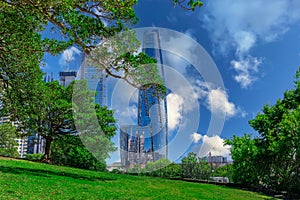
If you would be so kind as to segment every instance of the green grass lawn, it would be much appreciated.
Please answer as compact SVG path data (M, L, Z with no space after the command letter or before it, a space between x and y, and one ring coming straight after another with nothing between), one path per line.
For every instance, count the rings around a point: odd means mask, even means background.
M270 198L256 193L220 186L205 184L193 183L157 178L143 177L115 174L97 172L66 167L57 166L20 160L13 160L0 157L0 199L8 200L13 199L90 199L173 199L214 199L218 200L223 199L237 200L254 199L266 199Z

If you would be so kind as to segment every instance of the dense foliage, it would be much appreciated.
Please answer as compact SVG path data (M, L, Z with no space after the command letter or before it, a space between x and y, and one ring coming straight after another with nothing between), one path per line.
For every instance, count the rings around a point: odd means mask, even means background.
M174 5L178 5L177 4L182 8L185 10L192 10L194 11L196 7L201 7L203 4L203 2L199 0L186 0L188 1L184 0L170 0L173 1Z
M8 116L10 123L17 123L16 130L24 135L39 133L46 140L45 155L45 160L49 161L51 143L66 134L75 133L75 127L72 116L71 87L63 88L56 83L42 83L42 72L40 68L43 64L42 60L45 52L55 55L72 46L77 46L83 53L88 54L95 50L98 44L120 33L125 32L132 25L138 22L133 6L139 1L133 0L70 1L66 0L60 1L2 0L0 4L0 72L1 110L0 116ZM158 88L164 91L165 89L154 65L155 61L143 53L137 54L136 40L133 36L133 48L129 48L113 59L114 64L101 65L102 69L106 71L108 75L122 79L135 86L144 86L150 83L155 83ZM198 0L181 1L171 0L175 5L177 4L184 8L193 10L197 7L202 6L202 2ZM115 128L109 124L101 127L106 134L110 135L108 139L114 134ZM110 116L110 112L96 107L98 117ZM106 151L111 150L111 143L104 139L101 144L106 144L102 155L108 156ZM94 132L85 139L89 142L90 138L95 136ZM52 35L42 33L51 30ZM92 140L99 142L99 138L93 138ZM151 77L151 82L146 78ZM113 119L109 119L111 124Z
M161 159L154 162L150 162L145 166L136 165L132 168L127 168L127 173L132 174L144 175L157 177L172 178L180 178L180 179L184 178L202 180L211 180L213 176L223 177L227 177L231 182L232 174L232 165L220 166L222 167L214 166L204 161L195 154L191 152L186 157L182 158L181 163L173 163L166 159Z
M41 153L37 154L27 154L25 155L25 159L33 161L41 161L43 159L44 155L45 154L39 154Z
M15 157L19 157L18 150L17 152L17 147L18 143L15 141L16 135L16 128L10 124L8 123L2 123L4 124L0 124L0 155L3 156Z
M245 135L241 137L234 136L232 140L227 140L226 143L232 146L231 153L234 161L233 168L234 172L233 177L235 182L255 186L262 186L275 189L286 190L293 192L299 192L300 184L300 67L295 76L295 88L285 92L283 98L278 100L273 106L265 105L261 113L248 123L259 133L259 137L251 138L251 135Z
M57 81L53 82L47 83L41 82L35 90L40 95L31 98L30 105L26 105L30 108L30 112L27 110L26 114L18 124L18 129L22 130L20 136L31 135L37 133L41 135L45 141L45 149L44 160L50 162L51 143L56 140L61 140L65 135L84 134L77 131L74 120L73 109L75 102L72 101L73 93L74 82L66 87L61 86ZM88 133L93 133L92 136L86 137L85 139L95 146L96 144L101 145L101 151L98 151L99 155L97 158L102 161L108 157L108 153L114 150L113 144L110 140L111 137L115 135L116 128L114 124L115 120L113 117L113 112L105 107L102 107L94 103L94 92L89 91L85 80L76 82L82 85L81 90L81 94L86 97L91 97L86 105L88 107L92 109L92 113L87 114L83 112L77 112L77 116L79 113L85 120L89 120L91 115L95 113L97 116L97 123L102 130L98 130L95 128ZM22 107L18 106L14 106L15 111L22 112ZM11 101L5 103L4 108L11 107L12 109Z
M106 169L106 165L105 160L99 160L94 157L82 143L82 142L79 136L71 135L66 135L62 137L61 136L60 140L57 140L52 143L51 150L51 161L56 164L61 165L66 165L78 168L94 170L100 171L104 171Z
M192 152L188 154L188 156L183 158L182 161L182 169L183 173L186 178L190 178L204 180L208 180L211 175L212 170L212 166L206 162L204 161L199 157L198 157L196 153L192 153Z

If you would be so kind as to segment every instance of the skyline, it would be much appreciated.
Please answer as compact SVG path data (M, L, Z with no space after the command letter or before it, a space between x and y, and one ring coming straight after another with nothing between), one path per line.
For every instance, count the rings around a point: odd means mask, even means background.
M197 133L190 133L196 145L191 146L191 150L200 145L203 140L212 143L217 140L220 147L221 139L217 137L213 138L206 136L207 128L213 107L228 114L220 138L230 138L233 134L242 135L246 133L255 133L248 124L248 120L253 119L266 103L274 104L278 98L282 97L284 91L293 87L293 77L300 62L300 42L299 15L296 11L300 6L298 1L272 1L266 8L261 1L256 0L249 2L237 2L231 7L233 1L228 0L224 1L204 2L204 6L192 12L187 12L175 7L174 9L168 1L146 0L138 3L135 9L140 20L135 28L153 26L171 29L186 34L201 44L216 64L224 82L225 91L210 87L203 88L199 83L199 93L204 95L199 99L201 119ZM44 60L47 64L46 71L51 72L60 71L54 66L59 66L59 60L63 60L68 52L72 52L74 58L70 64L74 66L80 59L80 53L73 47L56 57L46 55ZM180 98L173 95L172 106L173 110L179 109ZM179 65L187 65L184 61L172 58L169 54L169 61ZM188 46L180 46L177 48L188 48ZM174 116L179 113L174 112Z

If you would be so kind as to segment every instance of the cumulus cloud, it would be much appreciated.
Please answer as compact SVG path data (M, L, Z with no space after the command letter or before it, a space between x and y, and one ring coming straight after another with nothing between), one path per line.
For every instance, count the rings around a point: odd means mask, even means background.
M182 118L182 110L183 98L176 94L172 93L170 93L167 97L167 101L168 119L168 128L171 132L173 130L177 127L180 122Z
M125 124L132 124L132 122L136 122L137 120L137 107L136 105L132 105L122 109L123 110L115 110L115 116L117 116L118 122L122 124L122 125Z
M198 143L202 137L202 135L198 133L195 133L191 134L192 141L195 143Z
M241 108L237 106L232 102L229 101L229 99L228 95L226 91L220 88L215 87L212 83L203 82L198 80L197 82L196 80L195 90L198 95L199 99L205 100L204 101L204 106L211 111L211 113L219 115L225 115L228 117L232 117L238 114L240 114L244 117L245 113Z
M214 46L214 53L220 53L225 55L233 49L235 50L236 58L231 63L237 74L234 78L244 88L245 88L252 84L256 79L254 76L256 71L255 69L262 64L261 59L250 55L252 62L248 57L252 48L260 41L265 42L273 42L290 29L289 27L300 20L300 1L296 0L284 1L286 0L268 0L264 1L258 0L246 1L224 0L216 0L212 2L207 2L205 16L201 15L200 17L203 22L203 27L211 33L210 36ZM245 66L243 70L236 69L235 66L239 63Z
M232 67L234 68L237 73L234 77L235 80L240 84L242 88L247 88L252 82L256 80L256 77L250 74L254 74L258 72L258 69L259 67L262 63L262 59L250 56L247 57L247 58L240 60L232 60L231 63Z
M235 105L231 102L228 101L228 97L225 91L220 89L214 89L210 91L209 92L208 97L208 101L209 109L210 109L212 113L224 113L229 117L236 115L237 111L237 109Z
M256 37L253 33L245 31L238 31L240 32L236 32L233 36L236 43L236 50L237 54L243 54L244 52L248 52L254 45L256 41Z
M192 116L197 117L191 114L194 112L199 113L197 105L200 103L206 107L213 115L222 116L226 116L227 119L233 117L237 115L244 117L246 116L246 112L229 100L227 92L221 88L217 88L214 84L210 83L203 82L198 80L193 85L189 87L185 87L181 86L176 87L178 93L171 93L167 95L168 124L169 131L172 131L179 127L180 125L185 126L184 122Z
M230 146L228 145L224 145L224 139L217 135L212 137L210 137L206 135L202 136L202 135L198 133L194 133L191 135L195 135L197 138L201 138L198 141L201 139L202 141L202 142L201 146L197 146L194 150L194 152L198 154L199 157L203 157L208 156L208 155L210 152L212 156L221 156L226 157L230 156Z
M79 55L81 53L80 50L75 47L69 47L71 48L67 49L63 52L59 61L59 63L61 66L65 66L66 64L67 63L68 63L74 60L75 59L75 55Z
M216 136L210 137L206 135L204 135L202 141L203 139L202 149L200 149L199 156L202 157L208 155L209 151L210 152L212 156L229 156L230 154L230 146L226 145L224 145L224 139L220 138L222 137Z

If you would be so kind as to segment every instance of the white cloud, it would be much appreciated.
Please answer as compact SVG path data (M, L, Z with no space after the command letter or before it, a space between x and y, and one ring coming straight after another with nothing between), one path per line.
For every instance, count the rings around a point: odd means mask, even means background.
M230 102L228 98L228 94L224 90L220 88L216 88L212 83L203 82L198 80L196 83L195 90L198 95L199 98L205 101L204 105L211 111L211 113L219 115L225 115L228 117L232 117L238 114L240 114L245 117L245 112L240 108L236 106L233 102Z
M271 42L277 40L282 35L289 30L289 27L300 20L300 0L292 0L288 1L284 0L267 0L263 1L259 0L246 1L226 0L215 0L215 1L207 3L205 7L206 11L204 17L202 14L200 17L203 22L203 27L209 31L214 47L214 53L226 54L234 48L238 61L232 61L235 62L243 62L248 57L251 50L258 42ZM237 75L233 78L244 88L248 87L255 80L253 72L255 71L254 68L261 64L260 61L257 66L253 66L249 65L245 71L236 70ZM260 58L251 57L261 61Z
M75 55L79 55L81 53L80 50L75 47L69 47L71 48L67 49L63 52L59 61L59 64L62 66L66 66L68 62L70 62L74 60L75 59Z
M129 122L136 122L137 120L137 115L138 111L137 110L137 106L135 105L131 105L133 106L129 106L125 108L125 107L121 110L115 110L115 116L117 116L118 121L121 125L126 124L132 124Z
M198 133L195 133L191 134L192 141L195 143L198 143L202 137L202 135Z
M206 135L202 136L202 135L198 133L193 133L198 135L196 136L201 138L202 142L201 146L197 146L194 150L198 155L199 157L203 157L208 156L208 155L210 152L212 156L222 156L226 157L230 156L230 146L228 145L224 145L224 139L217 135L212 137L210 137Z
M226 114L226 116L231 117L237 114L237 109L235 105L231 102L228 101L228 97L225 91L220 89L214 89L210 91L208 95L208 101L209 109L210 109L212 113L217 113Z
M193 84L192 88L180 86L176 87L176 93L172 93L168 94L167 99L168 121L168 127L171 132L180 126L179 125L185 126L184 121L185 123L186 117L190 118L193 112L194 112L200 108L196 107L201 103L214 115L221 116L226 116L228 120L228 118L233 117L237 115L245 116L246 114L240 107L236 106L233 102L229 101L228 94L223 89L217 88L212 84L203 82L198 80Z
M203 139L203 145L202 143L203 149L200 153L199 157L207 156L209 152L210 152L212 156L229 156L230 152L230 146L226 145L224 147L224 139L223 139L218 136L208 137L210 136L204 135L202 141Z
M256 37L253 33L245 31L240 31L236 33L235 33L233 37L234 37L235 43L236 41L237 50L236 50L238 54L243 54L244 52L248 52L254 45L256 41Z
M249 56L243 59L231 61L231 65L235 70L237 74L237 75L234 76L234 79L240 84L242 88L246 88L253 83L256 79L256 78L253 74L257 73L258 71L259 66L262 64L262 59L255 57Z
M167 102L168 118L168 129L171 131L175 129L179 124L182 118L182 110L183 98L176 94L172 93L171 93L165 98L167 98Z

